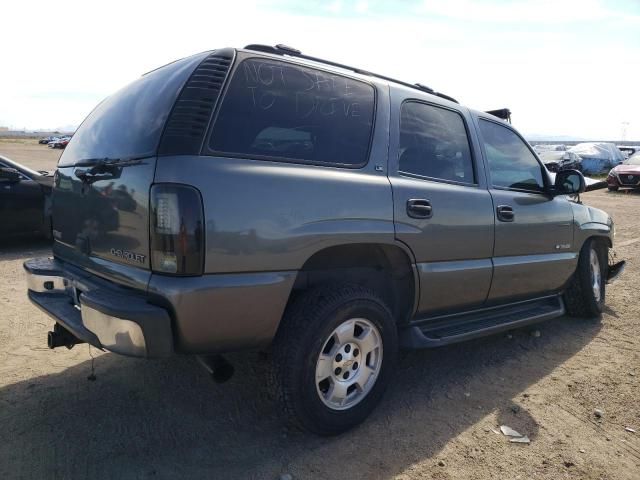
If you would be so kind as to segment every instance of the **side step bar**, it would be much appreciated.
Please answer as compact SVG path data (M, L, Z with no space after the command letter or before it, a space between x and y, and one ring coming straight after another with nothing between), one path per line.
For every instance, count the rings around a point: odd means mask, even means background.
M561 316L565 313L564 305L560 296L552 296L530 301L520 302L509 305L478 310L461 314L447 315L418 321L400 332L400 342L403 347L412 349L427 348L432 348L468 340L535 323Z

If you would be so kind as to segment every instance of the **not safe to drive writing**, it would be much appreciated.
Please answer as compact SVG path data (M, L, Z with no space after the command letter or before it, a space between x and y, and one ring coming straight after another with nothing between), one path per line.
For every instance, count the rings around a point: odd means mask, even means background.
M315 115L330 116L357 117L361 115L359 95L360 86L355 86L354 82L342 77L302 68L249 60L242 63L243 71L247 89L251 92L253 107L268 110L286 102L287 108L295 108L296 116L303 119ZM363 88L372 88L364 84Z

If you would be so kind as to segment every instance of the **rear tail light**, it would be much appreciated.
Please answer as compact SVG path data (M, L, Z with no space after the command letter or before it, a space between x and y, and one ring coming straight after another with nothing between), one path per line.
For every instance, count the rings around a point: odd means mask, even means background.
M195 188L183 185L169 184L156 184L151 187L150 204L151 211L150 220L151 262L152 270L159 273L178 275L199 275L203 274L204 256L204 219L201 195Z

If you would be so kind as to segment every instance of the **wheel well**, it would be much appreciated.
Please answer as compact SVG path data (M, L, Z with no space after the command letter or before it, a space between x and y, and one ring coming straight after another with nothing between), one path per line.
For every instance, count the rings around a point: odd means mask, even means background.
M596 243L600 245L606 249L612 248L612 242L610 238L606 236L598 235L593 235L589 237L588 237L583 244L583 245L590 240L594 240Z
M289 302L302 291L331 283L352 283L370 288L380 296L391 310L397 323L404 323L408 321L413 312L416 288L413 268L408 255L399 247L390 245L372 244L351 244L326 248L316 253L308 259L298 273Z

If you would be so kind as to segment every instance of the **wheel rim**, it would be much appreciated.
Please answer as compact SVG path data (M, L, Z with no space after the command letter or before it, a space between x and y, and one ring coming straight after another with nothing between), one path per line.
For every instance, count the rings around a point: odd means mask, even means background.
M374 386L381 369L382 364L383 346L378 328L371 321L361 318L356 318L345 321L333 331L324 344L317 361L315 380L317 393L324 404L334 410L345 410L351 408L364 399Z
M594 249L590 249L590 271L591 283L594 299L599 303L601 296L601 273L600 264L597 253Z

